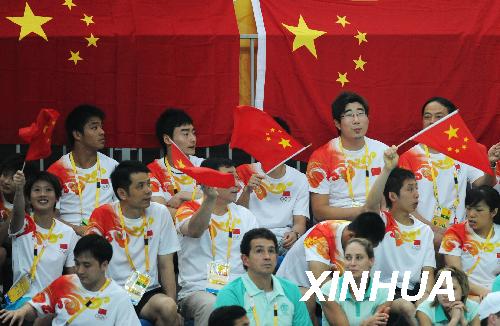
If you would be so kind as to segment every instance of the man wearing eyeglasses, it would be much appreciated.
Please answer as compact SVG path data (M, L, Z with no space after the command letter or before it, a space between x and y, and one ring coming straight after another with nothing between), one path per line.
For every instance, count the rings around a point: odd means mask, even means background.
M369 123L368 115L369 111L368 102L361 96L352 92L343 92L332 102L332 114L339 136L331 140L313 153L308 162L307 173L311 195L311 204L314 215L317 221L330 220L351 220L363 212L366 198L372 185L384 166L383 155L388 146L376 140L371 139L365 136Z

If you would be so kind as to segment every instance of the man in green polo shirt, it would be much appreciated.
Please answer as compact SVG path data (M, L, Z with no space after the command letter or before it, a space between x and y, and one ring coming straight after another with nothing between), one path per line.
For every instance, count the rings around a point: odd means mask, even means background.
M312 324L304 302L300 301L301 293L296 285L285 279L277 277L272 274L276 266L278 245L276 237L270 230L263 228L256 228L245 233L240 246L241 257L247 273L227 285L218 293L215 308L223 306L238 305L244 308L252 326L287 325L308 326Z

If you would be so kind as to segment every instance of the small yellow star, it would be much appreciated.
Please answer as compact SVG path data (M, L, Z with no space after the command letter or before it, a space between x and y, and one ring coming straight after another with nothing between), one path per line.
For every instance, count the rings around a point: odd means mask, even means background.
M342 75L339 71L338 74L338 79L336 81L340 83L341 83L342 87L344 87L344 84L349 82L349 80L347 78L347 72L343 74Z
M290 140L288 139L281 138L281 140L278 144L282 145L284 149L287 147L292 147L291 143L290 145Z
M31 33L34 33L40 36L47 41L48 41L47 37L42 27L46 23L52 19L52 17L35 16L28 3L26 2L24 11L24 15L20 17L5 17L10 21L20 26L21 26L19 38L19 41L23 39L23 38Z
M346 24L350 24L351 23L347 21L346 16L343 16L341 17L337 15L337 19L336 23L340 24L344 29L346 25Z
M356 64L354 65L356 65L355 70L359 69L358 68L362 70L363 72L364 70L364 66L367 62L362 59L361 54L358 59L352 61Z
M275 132L275 129L273 128L270 129L271 132Z
M181 168L180 169L187 167L185 165L181 159L177 160L177 168Z
M278 133L282 133L282 130L278 130Z
M96 37L95 38L92 32L88 38L84 38L88 41L88 43L87 47L91 46L91 45L95 47L97 47L97 41L100 39Z
M464 139L464 143L465 141L467 143L469 140L468 136L467 138L466 136Z
M270 137L266 137L266 141L270 141L272 139Z
M77 61L83 60L80 56L79 51L74 52L70 50L71 56L68 60L69 61L73 61L75 65L79 62Z
M266 134L266 136L269 136L270 135L267 131Z
M74 7L77 5L73 3L73 0L65 0L63 4L61 5L66 6L67 6L70 11L71 11L72 7Z
M366 38L367 33L363 33L358 30L357 33L357 35L353 37L357 39L358 39L358 43L360 46L362 42L368 42Z
M448 135L448 140L449 140L454 137L457 138L458 138L457 131L458 133L459 128L453 128L452 125L450 125L449 130L443 132Z
M452 147L448 147L447 149L448 151L452 151L454 149Z
M462 145L462 149L465 149L463 150L467 149L467 146L466 145Z
M88 27L90 24L94 24L93 17L94 16L88 16L85 14L84 13L84 18L80 19L85 22Z
M456 148L458 149L455 149L455 152L458 153L460 152L460 149Z
M310 29L301 15L300 14L298 25L296 26L290 26L282 23L282 25L295 35L293 43L293 47L292 52L303 46L305 46L316 59L317 55L314 40L327 32L323 31Z

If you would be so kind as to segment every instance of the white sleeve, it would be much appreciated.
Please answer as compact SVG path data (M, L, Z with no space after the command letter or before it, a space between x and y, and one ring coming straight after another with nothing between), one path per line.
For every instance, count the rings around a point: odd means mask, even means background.
M69 252L66 258L65 265L63 266L68 267L73 267L75 266L74 255L74 249L78 240L78 236L76 234L73 230L71 230L72 232L71 238L69 246Z
M123 300L118 302L119 306L117 313L117 317L115 321L114 325L127 326L139 326L142 324L138 318L131 301L128 296L124 296Z
M162 214L160 214L161 218L161 228L159 236L160 237L160 241L158 255L165 255L170 254L176 252L180 250L180 245L178 239L176 230L173 223L172 218L167 208L161 205L160 207Z
M467 173L466 172L467 181L470 183L472 183L476 181L476 180L484 175L484 172L472 166L468 165L462 165L467 168L466 169Z
M300 183L300 187L297 195L297 199L293 208L293 210L292 214L295 215L300 215L304 216L309 219L309 188L307 178L302 175L296 180Z
M436 268L435 252L434 247L434 241L433 243L434 238L434 234L430 227L427 227L427 232L429 232L430 236L428 237L428 241L426 241L426 247L424 252L425 256L424 260L423 267L431 267Z

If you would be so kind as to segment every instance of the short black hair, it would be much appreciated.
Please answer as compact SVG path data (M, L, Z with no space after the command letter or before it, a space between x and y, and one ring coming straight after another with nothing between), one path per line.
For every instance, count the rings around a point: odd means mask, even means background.
M111 259L113 254L113 250L111 244L103 237L97 234L90 234L86 235L79 239L75 246L74 251L74 258L88 251L94 259L95 258L101 265L105 260L109 263Z
M156 135L158 140L164 151L167 151L163 138L165 134L172 138L173 138L173 133L175 128L180 127L186 125L193 125L193 120L184 110L175 108L167 108L159 117L156 122Z
M4 159L0 165L0 175L8 176L13 175L19 170L23 170L26 180L32 178L39 170L32 161L25 161L25 155L15 153L11 155ZM24 162L25 163L24 170L23 167Z
M213 310L209 317L208 326L234 326L234 321L245 316L247 311L242 307L237 305L233 305L231 306L225 306L217 308Z
M422 107L421 112L422 117L424 114L425 107L429 104L433 102L436 102L440 104L446 108L448 112L448 114L452 113L452 112L457 110L457 108L454 103L453 103L449 100L443 97L432 97L426 101Z
M84 104L76 107L69 113L65 121L65 125L69 146L73 148L75 140L73 136L73 131L77 131L83 134L85 124L92 118L96 117L103 121L105 118L105 113L99 108L92 105Z
M392 170L388 178L384 188L384 196L386 201L386 205L388 208L392 208L392 203L389 197L389 193L391 192L395 193L399 196L401 190L403 186L405 180L411 179L415 179L414 173L409 170L397 167Z
M365 212L357 216L347 227L348 230L353 232L356 238L363 238L369 240L373 245L375 247L382 241L385 235L385 225L382 219L379 214L372 212Z
M53 174L46 171L42 171L37 173L31 178L26 180L26 183L24 187L24 193L25 197L29 199L34 184L39 181L45 181L49 183L54 189L56 200L59 200L62 194L62 187L59 178Z
M369 112L369 106L367 101L360 95L356 93L346 91L348 92L341 92L336 98L333 102L331 106L333 119L340 123L341 116L345 111L346 107L349 103L353 103L357 102L361 104L363 107L367 116Z
M479 202L484 201L490 209L490 212L496 209L500 209L500 194L492 187L488 185L484 185L477 187L473 187L467 191L465 201L465 206L471 207L476 206ZM494 218L495 224L500 224L500 215L498 212Z
M391 311L389 313L389 318L386 325L389 326L406 326L411 324L408 320L406 315L402 314L404 313Z
M286 121L279 117L273 117L273 118L280 126L282 128L289 134L291 134L289 125L288 125Z
M119 163L111 174L110 177L114 193L119 200L119 196L117 191L119 187L123 189L128 193L132 181L130 176L135 173L149 173L150 171L147 166L143 163L139 161L130 160L126 160Z
M209 168L214 170L218 170L222 167L227 167L225 168L233 167L235 166L234 162L231 160L227 158L220 158L216 157L214 158L208 158L203 161L200 166L203 167Z
M265 239L273 241L276 249L278 249L278 242L276 237L273 232L266 228L255 228L245 233L240 244L240 253L244 255L248 256L251 250L251 241L255 239Z

